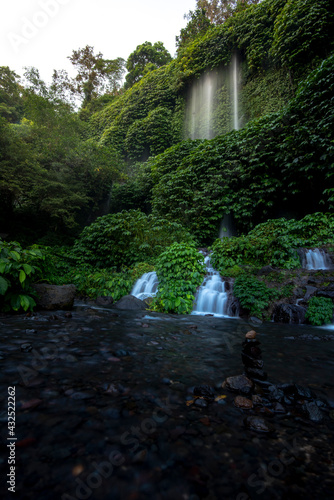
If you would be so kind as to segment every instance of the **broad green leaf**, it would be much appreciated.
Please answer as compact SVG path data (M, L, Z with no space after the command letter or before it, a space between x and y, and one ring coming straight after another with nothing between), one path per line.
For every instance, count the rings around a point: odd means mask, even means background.
M10 251L9 254L13 259L13 260L18 261L20 260L20 254L16 251Z
M20 309L21 303L20 299L20 295L16 294L14 294L11 298L10 302L11 306L14 311L18 311Z
M0 273L4 273L6 266L6 262L0 262Z
M22 285L25 280L26 278L26 272L25 274L24 270L20 270L19 276L19 280Z
M20 304L24 310L25 311L27 311L30 306L30 297L29 297L25 295L20 295Z
M33 270L33 267L28 264L23 264L23 266L24 270L27 275L30 275Z
M2 277L0 277L0 294L3 295L5 294L7 290L9 285L7 280Z

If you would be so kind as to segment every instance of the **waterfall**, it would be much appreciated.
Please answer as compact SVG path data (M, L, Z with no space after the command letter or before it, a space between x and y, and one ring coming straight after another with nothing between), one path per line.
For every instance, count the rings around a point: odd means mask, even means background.
M211 264L209 256L205 257L205 262L207 269L207 274L195 297L194 307L191 314L202 315L208 314L221 317L231 317L227 314L228 308L228 294L225 289L226 286L221 277L218 271L214 270Z
M330 259L326 253L322 250L317 249L311 249L306 252L305 256L306 266L305 264L306 269L311 270L319 270L323 269L324 270L332 268L332 264Z
M205 73L198 79L193 81L187 92L186 99L186 103L184 131L184 135L193 139L211 139L218 135L226 133L234 129L239 130L239 63L236 53L232 58L230 65L223 68L213 70Z
M156 295L158 284L158 280L157 275L154 271L147 273L143 274L136 282L130 294L142 300L143 300L149 297L153 297Z
M222 279L218 271L213 268L210 261L210 257L206 255L205 261L207 273L202 284L196 294L192 314L197 315L204 315L208 314L220 317L236 317L228 314L229 308L229 294L226 289L226 284ZM150 297L154 297L158 290L158 278L156 272L150 272L142 275L136 282L130 294L142 300ZM235 312L236 316L239 313Z
M237 56L236 53L233 57L233 72L232 70L233 79L233 127L235 130L239 130L238 109L238 65Z

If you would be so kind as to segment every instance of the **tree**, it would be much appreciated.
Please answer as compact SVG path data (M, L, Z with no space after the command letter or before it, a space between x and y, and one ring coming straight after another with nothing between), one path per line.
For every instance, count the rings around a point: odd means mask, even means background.
M126 68L129 72L126 76L125 88L130 88L141 79L143 75L167 64L173 59L170 54L164 46L162 42L158 41L153 46L151 42L146 41L142 44L137 46L135 51L131 53L126 62Z
M189 22L185 28L181 29L180 36L176 36L176 44L178 53L185 47L195 39L198 35L202 35L209 29L211 25L210 21L206 15L205 9L201 8L194 11L189 11L189 13L184 16Z
M8 66L0 66L0 115L7 119L6 120L10 122L15 123L19 121L22 114L22 106L21 89L20 85L18 81L19 77L15 72L10 70Z
M113 93L119 89L124 72L124 67L125 61L121 57L113 60L105 59L100 52L95 55L93 47L87 45L83 49L79 49L73 52L69 58L72 64L77 68L78 72L76 76L71 83L71 90L80 97L83 98L83 107L95 98L103 93Z
M257 4L262 0L197 0L197 9L205 9L207 18L214 24L221 24L227 20L236 11L238 11L248 7L248 6L253 4Z

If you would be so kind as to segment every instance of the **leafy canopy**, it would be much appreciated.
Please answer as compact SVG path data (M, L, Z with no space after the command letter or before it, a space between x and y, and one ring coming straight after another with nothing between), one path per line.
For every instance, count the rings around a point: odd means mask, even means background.
M142 44L137 46L135 51L130 54L126 63L126 68L128 72L124 87L127 89L131 87L136 83L147 73L165 65L171 62L172 58L170 54L164 46L162 42L159 41L153 44L147 41Z

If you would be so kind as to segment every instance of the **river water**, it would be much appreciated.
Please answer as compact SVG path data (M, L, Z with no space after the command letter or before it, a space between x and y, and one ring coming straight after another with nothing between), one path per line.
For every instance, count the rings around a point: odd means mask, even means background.
M70 315L64 312L40 313L28 318L23 316L0 318L1 406L1 473L4 478L8 472L7 387L16 388L16 490L20 499L110 498L123 500L150 499L233 499L237 500L282 498L329 499L334 486L333 441L334 419L334 330L304 326L268 323L255 326L237 318L168 315L101 308L78 303ZM225 378L243 373L241 351L245 333L256 328L265 369L272 384L297 384L314 391L316 400L326 400L322 422L311 422L300 410L302 403L281 413L274 413L271 407L248 410L236 408L233 401L236 395L221 387ZM247 429L244 420L249 414L259 415L271 425L271 432L265 433ZM194 398L194 386L210 385L218 399L212 403ZM100 463L113 463L113 471L104 475ZM1 498L13 498L6 488Z

